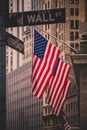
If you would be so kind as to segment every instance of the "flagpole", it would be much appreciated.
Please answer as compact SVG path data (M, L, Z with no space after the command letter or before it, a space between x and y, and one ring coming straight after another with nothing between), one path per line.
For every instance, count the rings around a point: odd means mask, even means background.
M44 30L38 27L36 28L44 32L55 39L61 42L65 45L72 49L72 50L76 52L77 55L79 52L78 50L72 47L65 42L61 40L54 36L55 35L50 34Z

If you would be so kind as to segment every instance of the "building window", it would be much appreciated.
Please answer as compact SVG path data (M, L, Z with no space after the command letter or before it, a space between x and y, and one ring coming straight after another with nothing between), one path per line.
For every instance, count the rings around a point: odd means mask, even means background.
M13 5L14 4L10 3L10 7L13 7Z
M68 105L66 103L66 113L68 110Z
M79 14L79 9L77 8L75 8L75 16L78 16Z
M79 32L75 32L75 39L79 39Z
M61 7L61 1L59 1L59 7Z
M47 9L47 2L45 5L45 9Z
M6 73L8 73L8 69L6 67Z
M10 71L13 71L13 68L11 68Z
M48 127L50 124L50 119L48 119Z
M77 20L75 20L75 28L78 29L79 29L79 21Z
M70 43L70 45L73 49L74 47L74 43ZM72 48L71 51L73 51Z
M58 0L56 0L55 3L55 7L59 6L58 5Z
M48 41L50 39L50 35L48 33Z
M70 28L73 29L74 29L74 20L71 20L70 23Z
M70 0L70 3L73 4L74 4L74 0Z
M8 56L6 56L6 65L8 68Z
M61 4L63 7L64 2L65 1L61 0Z
M58 32L56 30L56 36L58 39Z
M10 12L13 13L13 10L11 8Z
M73 16L74 16L74 8L71 8L70 11L70 15Z
M46 96L45 101L46 105L48 102L47 98L48 99Z
M45 30L47 30L47 23L45 26Z
M70 40L73 41L74 41L74 32L70 32Z
M50 8L50 2L48 0L48 8Z
M47 35L45 35L46 40L47 39Z
M76 43L75 45L75 49L79 50L79 43Z
M10 31L13 31L13 28L10 28Z
M47 108L45 108L45 114L47 114Z
M49 23L48 25L48 30L49 28Z
M61 33L61 40L63 40L63 33Z

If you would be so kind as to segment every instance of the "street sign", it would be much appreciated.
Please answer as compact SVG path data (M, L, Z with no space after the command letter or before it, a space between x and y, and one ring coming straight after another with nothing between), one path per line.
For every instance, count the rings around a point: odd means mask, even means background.
M61 8L59 9L55 9L43 10L33 11L25 12L13 13L9 14L9 19L10 20L6 21L6 25L7 29L9 27L14 27L25 26L38 25L47 24L60 23L64 23L65 21L65 8Z
M7 32L6 33L6 45L10 47L23 54L24 54L24 42L17 38L11 34Z

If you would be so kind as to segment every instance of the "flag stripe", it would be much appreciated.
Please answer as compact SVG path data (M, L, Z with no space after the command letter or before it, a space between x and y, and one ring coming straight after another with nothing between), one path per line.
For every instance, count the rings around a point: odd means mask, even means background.
M66 130L70 130L71 128L71 126L67 123L64 124L64 129Z
M57 101L55 107L52 107L52 112L56 114L58 117L62 109L64 104L69 91L71 83L68 79L66 82L66 86L64 86L62 92L61 90L60 96L58 100L58 103Z

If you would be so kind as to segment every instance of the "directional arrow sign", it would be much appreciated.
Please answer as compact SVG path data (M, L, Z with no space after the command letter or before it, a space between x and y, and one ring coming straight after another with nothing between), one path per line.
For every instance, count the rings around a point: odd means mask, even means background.
M62 9L53 9L45 10L33 11L25 12L13 13L9 14L9 19L10 20L6 21L6 27L14 27L25 26L38 25L47 24L60 23L64 23L65 21L65 8L60 8Z

